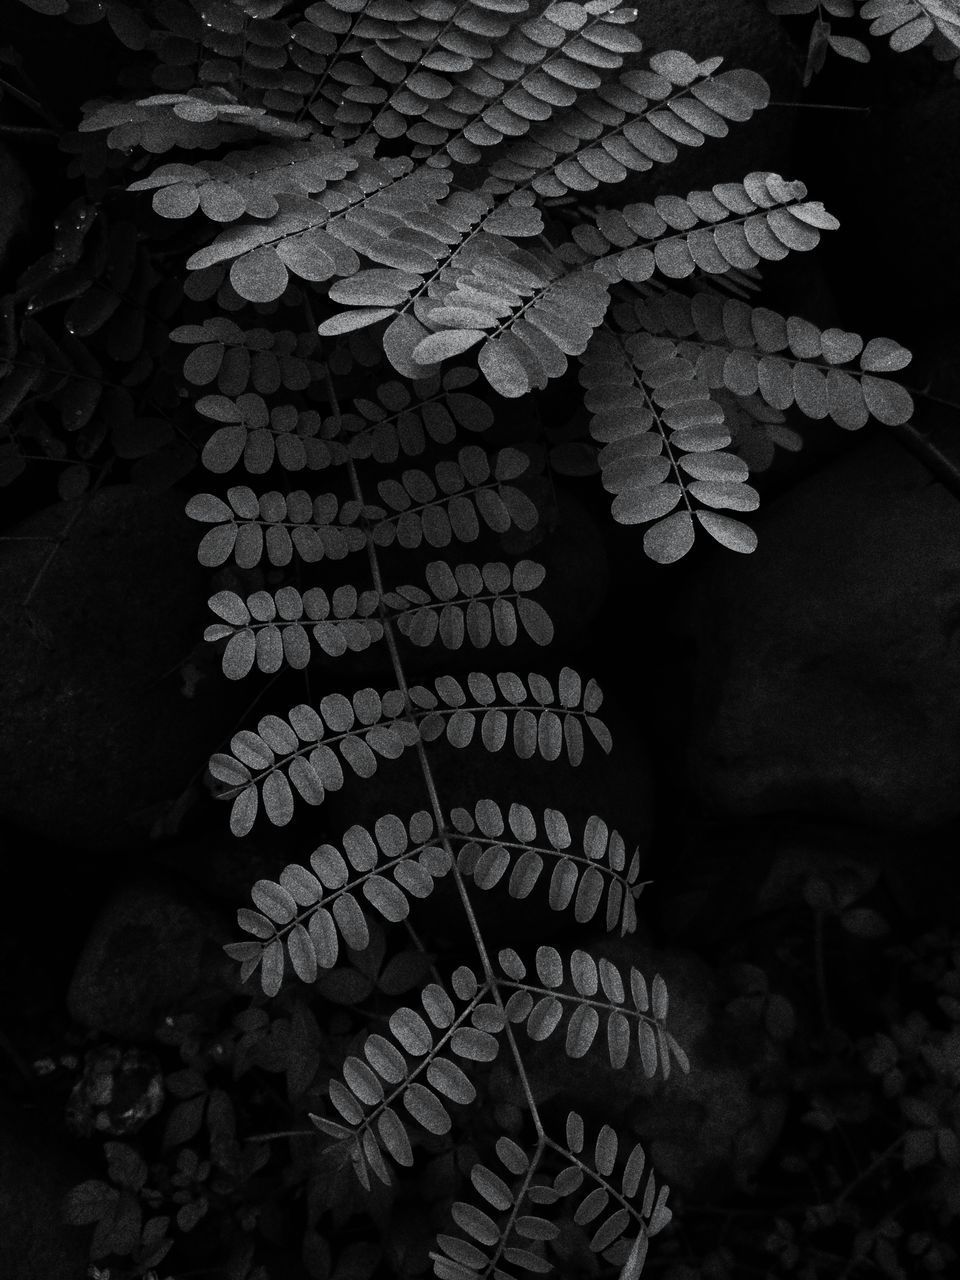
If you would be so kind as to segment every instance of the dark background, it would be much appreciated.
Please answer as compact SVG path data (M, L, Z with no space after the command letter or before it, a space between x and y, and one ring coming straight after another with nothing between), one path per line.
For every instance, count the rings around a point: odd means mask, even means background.
M669 569L643 560L638 530L616 527L596 481L561 481L561 526L547 555L562 625L551 656L601 680L616 744L612 759L560 780L533 768L523 794L531 805L607 803L614 822L646 851L639 945L614 953L661 969L678 991L680 1029L693 1037L691 1084L652 1102L637 1082L557 1081L541 1063L544 1092L573 1088L585 1112L615 1099L676 1189L677 1218L647 1267L670 1280L792 1274L837 1277L928 1273L955 1225L956 1167L949 1141L917 1175L881 1153L919 1122L865 1065L865 1047L915 1015L926 1022L918 1040L947 1054L943 1071L904 1048L906 1090L935 1108L937 1130L957 1131L955 1010L944 1007L960 926L954 859L960 806L960 480L957 292L960 83L923 48L898 56L873 39L868 67L833 58L806 90L799 83L810 19L779 23L746 0L729 6L666 5L650 40L757 68L771 79L773 105L709 156L689 153L655 176L656 190L683 191L764 167L800 179L842 222L816 252L764 270L766 305L868 335L892 336L915 354L902 379L916 395L916 418L907 432L872 425L855 434L791 418L806 444L760 478L759 551L746 559L704 545ZM76 1181L103 1176L102 1139L64 1120L87 1054L115 1046L147 1073L177 1069L179 1046L155 1033L166 1013L199 1012L204 1031L246 1004L217 956L254 879L302 856L317 837L308 820L235 846L201 778L205 759L242 722L267 681L229 688L201 642L209 580L194 562L195 528L179 514L197 475L161 487L121 458L45 574L28 620L21 605L50 544L7 540L0 548L0 688L4 929L0 938L0 1211L10 1227L0 1253L4 1280L82 1276L86 1234L54 1225L59 1196ZM102 25L75 27L7 2L3 42L19 52L47 115L71 128L84 100L113 92L126 55ZM37 115L8 93L0 104L13 203L0 290L49 247L53 222L82 187L53 138L30 135ZM60 531L74 508L60 502L56 466L37 463L3 490L2 535L16 540ZM284 1208L282 1175L253 1194L272 1206L253 1233L267 1275L301 1275L302 1201ZM323 817L321 839L389 809L406 813L413 776L385 765L374 794L345 792ZM159 1274L227 1276L215 1213L159 1266ZM240 1129L302 1128L305 1109L247 1082L237 1092ZM489 914L492 934L543 928L558 947L584 945L582 932L538 909ZM451 785L517 788L522 767L454 762ZM540 422L566 421L577 389L569 379L537 400ZM302 682L284 676L255 714L303 699ZM444 957L462 945L438 911L423 927ZM332 1247L376 1234L348 1211L331 1234ZM129 1140L162 1162L161 1119L152 1118ZM794 1231L799 1260L769 1252L778 1219ZM810 1224L811 1211L842 1197L856 1217ZM901 1227L890 1256L874 1248L888 1220ZM335 1045L335 1011L321 1001L317 1018ZM863 1262L853 1260L858 1232L873 1233ZM538 669L526 652L509 665Z

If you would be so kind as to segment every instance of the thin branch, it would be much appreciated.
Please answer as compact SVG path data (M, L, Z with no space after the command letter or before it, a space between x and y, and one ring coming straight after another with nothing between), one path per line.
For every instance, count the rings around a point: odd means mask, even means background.
M908 451L916 457L956 499L960 502L960 465L940 448L932 439L918 428L913 421L895 426L887 426L886 430ZM933 397L924 397L955 409L960 408L948 401L937 400ZM925 395L921 392L916 394Z
M902 1145L908 1136L907 1132L902 1132L876 1157L870 1165L845 1186L833 1201L833 1207L838 1207L846 1201L853 1192L857 1188L883 1166L887 1161Z
M32 126L22 126L4 123L0 123L0 135L32 142L45 142L52 143L57 142L60 136L57 131L51 128Z
M410 922L409 917L405 917L403 923L407 933L416 949L429 959L431 976L437 985L442 985L442 978L433 958L414 927Z
M247 1142L265 1142L287 1138L304 1137L316 1137L316 1129L300 1130L279 1131L249 1135L243 1140Z
M49 124L56 133L63 133L63 127L46 107L37 99L15 85L5 78L0 77L0 89L20 102Z
M767 105L776 107L822 110L841 111L868 114L874 109L870 106L862 106L838 104L781 101L773 100Z
M416 744L417 755L437 829L452 867L452 875L465 912L491 994L503 1015L505 1036L515 1063L539 1144L544 1141L545 1131L531 1086L503 1001L490 958L446 828L446 817L440 801L433 771L422 738L418 737ZM403 696L408 715L414 712L414 708L392 621L381 605L381 621L397 685ZM373 585L382 602L385 590L375 543L368 536L366 548ZM324 378L332 412L338 421L342 415L329 367L325 362ZM351 487L355 498L362 508L364 500L354 462L350 460L347 464Z

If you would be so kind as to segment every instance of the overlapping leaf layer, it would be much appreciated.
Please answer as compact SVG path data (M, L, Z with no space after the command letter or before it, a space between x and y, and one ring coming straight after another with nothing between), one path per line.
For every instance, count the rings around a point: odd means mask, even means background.
M614 1071L634 1062L646 1077L689 1064L669 1029L666 984L578 948L567 954L527 937L491 957L471 903L494 891L521 900L541 892L552 910L623 936L635 931L642 859L600 814L571 823L560 807L524 803L524 760L581 764L590 750L612 751L598 683L550 660L555 624L541 599L545 496L559 471L599 472L617 522L644 525L643 550L662 564L688 554L700 530L734 551L750 552L757 537L741 518L760 502L751 475L801 439L787 412L853 429L873 418L895 428L911 415L910 397L892 378L910 359L902 346L781 316L756 301L759 265L812 249L837 222L797 181L758 171L681 196L618 200L618 187L749 120L770 98L756 73L668 50L645 51L632 27L635 11L610 0L555 0L536 12L526 0L323 0L290 10L278 0L184 0L138 16L105 0L105 12L136 58L129 102L89 104L81 137L116 166L137 157L128 190L147 194L185 262L189 320L171 333L204 437L200 454L212 487L189 500L187 514L205 527L198 559L217 576L206 635L229 679L284 676L305 690L285 716L268 710L209 759L211 789L231 803L230 829L243 838L261 817L299 838L329 794L413 762L425 808L358 821L339 834L304 835L304 856L254 884L227 952L270 998L288 982L319 983L366 953L383 927L406 928L442 878L454 883L478 957L477 969L422 956L434 979L360 1038L329 1084L327 1114L310 1116L319 1132L343 1147L364 1187L415 1161L418 1143L447 1133L506 1059L526 1092L532 1140L495 1143L503 1173L479 1161L469 1175L477 1200L456 1199L432 1259L439 1278L514 1277L551 1271L559 1207L598 1257L634 1280L670 1210L638 1144L603 1124L589 1151L577 1112L554 1139L529 1088L522 1046L551 1039L573 1060L598 1052ZM446 806L431 761L438 752L470 750L516 757L518 799ZM586 408L559 445L532 412L523 428L505 408L577 370ZM409 648L476 649L477 663L415 683L404 668ZM483 667L489 649L526 639L542 647L549 675ZM350 677L351 656L391 668L385 690ZM911 40L910 25L869 0L863 15ZM603 187L602 204L575 204Z

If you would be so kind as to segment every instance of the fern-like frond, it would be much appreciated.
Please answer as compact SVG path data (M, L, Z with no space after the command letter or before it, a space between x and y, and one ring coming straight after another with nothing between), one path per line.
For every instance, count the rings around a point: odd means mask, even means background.
M678 356L674 344L639 333L614 337L608 330L597 335L581 370L592 436L603 445L598 458L604 486L615 495L612 509L615 520L627 524L652 522L643 539L646 554L660 563L671 563L686 554L694 543L695 518L703 528L731 548L749 552L755 544L755 534L746 526L716 509L755 510L759 500L756 491L745 483L749 472L743 460L726 450L733 440L724 423L723 408L711 398L709 387L690 361Z
M576 672L563 667L556 686L544 676L532 672L525 681L514 672L498 673L495 679L483 673L470 673L466 688L451 676L436 677L433 690L419 684L409 688L409 708L400 689L380 694L372 688L360 689L350 698L338 693L325 695L316 710L302 703L291 710L286 720L271 714L260 719L256 730L242 730L231 739L231 753L216 753L208 763L212 776L225 786L221 798L232 798L231 831L241 836L251 831L262 802L265 815L274 826L286 825L294 815L294 791L310 805L322 804L327 791L340 790L344 781L343 762L361 779L374 775L380 758L395 759L419 740L430 742L444 736L451 747L464 748L471 744L479 726L481 743L489 752L501 751L509 737L518 757L557 760L564 751L573 766L583 761L585 726L606 753L612 746L609 730L597 715L603 696L595 680L584 685Z
M342 179L358 167L359 159L351 153L336 146L332 139L319 136L283 144L278 143L232 152L220 159L191 164L164 164L147 177L130 184L129 191L153 191L152 203L155 213L171 219L184 219L198 211L215 223L231 222L244 216L266 219L275 217L279 211L277 194L315 196L331 182Z
M590 1242L592 1251L601 1253L605 1260L622 1267L621 1280L634 1280L640 1273L646 1251L646 1241L665 1228L673 1215L667 1205L668 1189L665 1183L658 1184L651 1170L644 1179L645 1159L641 1144L634 1145L627 1155L617 1181L612 1180L621 1153L616 1135L609 1125L602 1125L593 1147L592 1158L585 1154L586 1137L584 1119L574 1110L566 1118L564 1144L548 1142L569 1165L561 1176L567 1195L579 1190L587 1178L596 1185L579 1203L574 1215L576 1225L592 1224L614 1203L614 1212L595 1230ZM639 1221L639 1236L631 1245L622 1239L631 1219ZM643 1190L639 1213L628 1203L639 1195L642 1184Z
M150 154L162 154L174 148L213 150L227 143L239 143L253 131L288 138L304 138L309 132L307 127L281 118L260 107L242 104L221 88L188 93L178 92L155 94L127 103L113 102L89 108L78 127L80 133L107 130L106 144L113 150L126 151L138 146Z
M460 649L466 641L476 648L485 648L493 641L506 646L515 643L521 628L538 645L550 644L554 627L546 611L527 594L541 586L546 572L532 560L520 560L511 568L503 562L449 564L433 560L425 568L426 589L408 583L381 595L372 589L359 592L347 583L329 594L317 586L302 592L288 585L272 593L260 590L243 598L233 591L220 591L207 602L220 621L207 627L203 637L210 642L227 641L222 654L222 670L229 679L241 679L256 667L269 675L286 664L298 671L310 664L310 638L330 658L363 651L383 637L383 616L394 621L400 634L422 648L438 640L448 649Z
M198 559L207 567L217 567L232 556L241 568L254 568L265 554L271 565L288 565L295 553L306 563L339 558L364 548L369 540L381 548L397 543L407 549L426 544L439 549L454 541L473 542L479 537L482 525L500 534L514 525L523 530L533 529L539 517L534 503L511 482L528 469L529 457L515 449L502 449L492 461L478 446L465 446L454 459L437 462L433 476L413 468L379 483L378 490L383 505L348 500L342 503L332 492L313 498L303 489L285 495L273 490L258 496L248 486L234 486L227 490L227 501L208 493L196 495L185 505L189 517L213 525L199 544Z
M316 439L323 423L320 415L314 408L300 409L290 404L268 406L262 394L247 391L234 398L220 394L204 396L196 401L195 408L200 415L221 425L208 439L202 451L201 460L206 469L216 474L226 474L242 462L245 472L256 475L264 475L277 463L286 471L319 470L329 461L329 450L322 440Z
M387 1185L391 1179L384 1153L403 1166L413 1165L413 1155L406 1124L396 1109L401 1104L411 1120L431 1134L448 1133L452 1123L447 1103L470 1104L477 1092L469 1077L453 1058L469 1063L489 1063L495 1059L501 1045L496 1035L507 1025L500 1005L489 999L489 990L467 966L461 966L450 978L455 997L465 1005L459 1012L445 988L436 982L426 985L420 994L425 1017L410 1007L397 1008L389 1018L390 1039L375 1032L364 1037L363 1056L349 1055L343 1064L342 1079L330 1080L329 1099L344 1123L316 1115L310 1117L317 1128L350 1147L354 1168L363 1187L370 1188L369 1170Z
M619 1070L627 1063L634 1039L645 1075L650 1078L660 1069L665 1079L669 1076L672 1058L685 1070L689 1068L684 1052L665 1026L668 1008L668 993L663 979L657 974L649 990L641 972L631 965L626 982L618 967L604 957L595 960L587 951L574 950L569 961L569 980L561 954L552 946L540 946L536 953L534 982L528 980L526 965L512 948L501 950L497 959L504 976L497 984L514 992L505 1003L507 1018L514 1023L525 1023L527 1034L535 1041L546 1041L566 1020L565 1051L572 1058L582 1058L591 1048L604 1018L606 1046L611 1066ZM568 982L572 990L563 991L564 982Z
M445 171L421 165L415 169L409 157L379 158L361 157L355 170L343 179L329 183L315 198L280 193L275 197L278 211L272 218L228 228L188 258L187 268L195 270L230 261L230 282L242 299L264 303L281 297L292 273L313 283L350 275L359 270L358 252L388 267L422 261L427 251L416 241L407 243L390 233L403 226L416 234L415 215L433 211L447 191L451 175Z
M429 443L444 445L453 443L460 430L475 434L487 430L494 421L492 409L479 397L463 389L477 381L477 370L466 366L455 366L427 377L420 377L412 384L395 379L383 381L371 395L354 398L343 412L325 419L322 432L334 463L370 460L385 465L393 464L400 456L417 457L425 451Z
M105 5L112 28L131 48L141 48L147 42L157 62L152 71L153 84L165 90L227 93L277 115L299 122L315 84L313 72L322 70L326 61L311 62L313 24L296 20L297 14L280 14L284 6L274 0L184 0L177 4L162 4L134 10L118 0L108 0ZM141 23L140 39L131 38L130 27ZM142 34L142 26L149 24L148 34Z
M641 50L641 40L623 28L634 19L633 10L619 6L617 0L590 0L585 4L572 5L561 0L512 30L505 30L501 13L484 15L493 35L501 36L487 58L458 77L455 83L433 73L407 84L391 98L392 112L420 117L405 133L419 146L419 154L434 154L436 163L475 164L485 148L498 145L506 137L523 136L532 122L574 102L579 92L597 88L602 81L601 70L621 68L625 54Z
M390 22L375 15L375 7L369 4L341 3L336 0L321 0L306 6L303 15L304 21L294 27L294 60L309 79L309 89L300 107L300 114L306 113L337 139L353 139L387 97L388 89L376 81L386 79L382 67L377 70L378 42L401 33L417 16L414 6L402 0L395 0L390 9Z
M860 17L870 22L870 33L875 36L887 36L892 49L898 52L905 52L931 37L939 38L938 57L955 61L960 58L960 10L948 0L867 0L860 7Z
M341 847L323 844L310 855L310 867L290 863L276 881L258 880L251 891L254 907L238 911L238 926L255 939L226 945L226 953L241 963L241 981L245 981L259 968L265 993L275 995L284 973L283 950L296 977L309 984L337 962L341 940L356 952L366 949L370 938L366 912L370 907L390 923L406 919L414 901L431 895L435 881L452 869L451 850L455 850L458 869L485 890L494 887L512 866L507 886L512 898L523 899L531 893L547 860L555 861L549 889L550 906L561 911L573 903L578 923L592 921L606 891L606 929L624 934L636 930L635 899L644 887L637 882L641 857L636 850L627 866L625 841L598 816L585 823L582 856L568 852L572 840L566 818L557 810L544 810L543 829L546 844L537 845L538 823L529 807L514 802L505 817L495 800L478 800L473 813L458 807L451 812L446 830L438 832L428 811L418 811L406 822L391 813L379 818L371 831L357 824L344 833ZM579 995L593 996L596 991L595 973L592 987L579 952L570 974ZM569 1032L586 1053L583 1018ZM600 965L605 990L616 990L605 960Z
M602 704L602 692L593 678L584 685L576 672L566 667L561 670L556 686L548 678L532 672L525 681L515 673L470 673L465 687L451 676L439 676L434 682L435 694L423 685L410 688L412 703L424 716L418 723L422 740L429 742L444 736L450 745L461 749L470 745L479 729L480 740L489 752L500 751L509 739L521 760L538 756L550 762L564 754L573 766L581 764L584 754L584 725L607 754L613 745L609 730L596 714Z
M438 640L447 648L457 650L467 641L475 648L485 648L493 641L508 646L515 642L521 630L538 645L547 646L553 638L553 623L544 608L528 594L542 586L546 572L538 563L522 558L511 567L502 562L490 562L480 566L463 562L452 566L442 561L429 562L425 571L427 589L406 585L384 595L383 603L396 623L398 631L416 645L424 647Z
M231 754L219 753L210 758L210 773L227 788L224 795L233 799L230 828L237 836L249 833L261 804L269 821L278 826L288 824L294 813L294 790L307 804L321 804L327 792L341 789L344 781L343 763L361 778L375 774L380 756L394 760L419 739L418 727L406 713L403 695L396 689L381 696L373 688L363 688L350 698L338 693L325 695L316 711L303 703L292 709L286 720L271 714L260 719L256 730L242 730L231 738Z
M603 1124L589 1154L585 1149L585 1124L578 1112L568 1113L563 1144L545 1135L531 1156L508 1137L498 1139L495 1149L504 1174L479 1162L471 1168L470 1179L480 1204L456 1200L450 1212L460 1235L442 1234L437 1239L439 1251L430 1254L438 1280L520 1279L530 1273L543 1275L554 1271L546 1247L560 1235L560 1224L543 1215L542 1208L560 1205L576 1227L589 1228L589 1248L609 1264L620 1267L621 1280L638 1280L647 1254L648 1241L668 1224L672 1215L667 1204L668 1188L647 1171L644 1151L638 1143L624 1155L614 1129ZM553 1178L544 1169L547 1153L563 1166ZM577 1196L575 1208L564 1203Z
M482 341L477 363L489 382L501 394L515 399L566 371L568 355L580 355L605 314L609 299L606 284L595 271L567 270L556 254L520 249L504 235L533 234L526 207L500 206L492 213L504 215L493 224L505 232L489 232L490 219L481 219L446 262L426 279L401 272L366 270L332 287L330 298L356 307L356 313L341 313L321 323L320 334L328 336L393 317L383 335L384 351L399 373L416 379L426 367L459 354Z
M579 253L564 255L577 264L589 262L610 282L645 283L656 271L670 279L684 279L697 271L705 275L755 268L762 261L781 261L791 251L810 251L819 244L821 229L834 229L840 225L818 202L807 201L804 183L786 181L774 173L760 172L748 174L742 182L717 184L709 191L692 191L685 197L660 195L651 203L639 203L595 214L593 222L576 226L571 235Z
M316 80L305 109L336 137L343 139L408 137L414 142L420 132L398 109L412 104L395 86L401 86L433 106L433 116L445 109L448 116L455 103L475 105L486 100L472 90L487 86L492 76L480 66L494 55L492 40L499 42L528 8L527 0L500 0L439 9L421 0L396 0L388 7L338 2L310 4L303 15L310 22L294 29L299 42L309 48L309 53L299 52L298 65L310 69ZM432 119L422 121L431 137L436 127ZM418 154L424 153L421 138ZM397 102L386 102L394 94Z
M302 593L292 587L282 587L275 592L257 591L243 598L235 592L220 591L207 602L220 621L207 627L203 637L211 643L227 639L222 655L222 670L229 679L242 679L255 667L270 675L286 664L297 670L305 669L311 658L310 637L321 651L332 657L363 651L382 638L384 626L377 615L381 597L373 590L359 592L347 583L329 594L317 586Z
M512 1139L501 1137L496 1141L495 1152L510 1182L499 1173L478 1162L471 1170L471 1182L485 1208L466 1201L455 1201L451 1208L453 1222L462 1234L441 1233L437 1238L438 1252L430 1253L435 1275L442 1280L473 1280L477 1277L502 1277L506 1280L516 1280L517 1273L547 1274L553 1269L544 1256L545 1244L559 1235L559 1226L535 1211L536 1206L556 1204L563 1196L562 1188L552 1185L550 1179L541 1173L545 1144L539 1142L531 1157ZM499 1220L490 1215L487 1206L498 1215Z
M290 563L295 551L307 564L324 559L341 559L350 552L362 550L366 543L366 535L358 523L336 523L340 501L331 493L313 499L307 491L299 490L286 495L271 490L258 496L248 486L234 486L227 490L227 501L208 493L196 495L187 503L186 511L191 518L214 526L203 536L197 558L208 567L220 566L232 556L241 568L252 568L259 564L265 553L270 563L281 566Z
M558 260L554 264L541 258L531 270L530 254L524 264L479 255L436 302L427 301L418 317L432 332L411 349L414 361L432 362L460 352L482 341L477 362L488 383L501 395L514 399L546 386L549 379L565 373L568 355L582 355L595 329L602 323L609 304L608 286L596 271L563 269Z
M532 893L547 865L553 863L547 891L549 904L554 911L573 909L578 924L592 921L604 903L603 916L607 931L619 931L621 936L634 932L638 923L634 901L644 887L638 880L641 858L636 848L628 861L625 840L596 814L586 821L581 840L582 853L572 852L573 839L567 819L560 810L544 809L542 821L542 840L538 840L541 829L532 811L524 804L512 803L506 815L494 800L480 800L473 813L461 807L451 813L452 828L460 845L457 857L458 869L486 892L504 883L511 897L522 900Z
M689 1064L667 1027L667 984L583 950L541 945L489 954L473 900L496 888L521 901L540 888L551 909L624 935L636 931L641 855L597 814L574 826L561 809L485 798L451 808L444 800L429 744L581 764L589 737L610 753L600 688L565 666L556 675L475 672L411 683L405 646L551 644L554 623L534 597L546 575L534 561L428 559L421 582L404 582L381 549L445 548L455 542L526 545L538 522L539 460L566 456L570 475L598 469L619 522L648 524L643 547L661 563L680 558L701 526L730 548L752 550L753 533L728 514L757 506L748 475L766 449L795 442L781 417L788 406L854 428L871 413L889 426L905 422L910 397L884 377L910 358L897 344L815 327L747 304L758 264L812 248L835 220L797 184L767 173L618 210L573 208L577 195L648 171L748 120L770 100L760 76L670 50L625 70L642 50L631 8L606 0L506 0L166 0L155 6L96 0L124 44L150 57L131 59L127 103L91 103L82 124L82 163L97 180L111 170L151 200L176 245L192 239L185 293L201 322L174 329L199 417L209 424L201 462L216 477L341 469L319 493L216 482L186 507L205 526L200 563L265 569L239 590L217 590L205 639L219 645L227 678L305 669L316 652L334 660L383 642L393 688L333 691L241 730L208 763L213 792L229 802L232 833L245 837L260 817L281 828L297 813L414 749L429 809L358 823L252 887L227 954L273 998L291 975L333 1002L363 1004L374 989L388 1000L424 981L435 960L418 941L385 964L385 924L404 922L449 874L461 899L483 976L463 965L357 1041L329 1089L330 1113L310 1120L349 1157L364 1188L413 1162L416 1141L446 1134L504 1043L537 1140L532 1156L506 1137L495 1144L503 1173L477 1164L470 1179L482 1204L457 1201L432 1261L445 1280L510 1280L551 1270L551 1242L585 1228L590 1251L638 1280L650 1239L669 1219L665 1191L647 1171L643 1152L604 1123L590 1148L576 1111L555 1141L522 1053L582 1059L597 1047L616 1070L635 1058L647 1077ZM548 425L544 442L487 451L461 438L494 425L481 376L500 397L519 398L567 373L570 358L582 356L592 441L579 440L580 424ZM33 318L21 333L55 365L23 384L7 351L0 418L62 378L81 389L64 397L64 425L90 425L111 374L72 337L56 343ZM862 14L901 48L944 30L933 16L945 0L865 0ZM133 267L98 281L68 314L75 335L94 333L139 284ZM275 568L340 560L359 552L367 557L363 587L308 571L287 581ZM119 391L142 383L142 366L117 323L111 359L134 366ZM89 0L52 0L81 18Z
M313 335L259 327L246 330L228 317L211 317L201 324L178 326L169 333L170 341L193 346L184 363L184 376L192 386L207 387L214 383L222 396L237 397L251 390L261 396L273 395L282 388L294 392L302 392L322 377L322 367L316 356L316 342Z
M505 148L493 160L482 188L499 194L530 189L545 197L562 197L570 191L593 191L600 183L616 184L635 172L645 172L657 164L675 161L680 146L701 146L707 137L726 137L729 121L744 122L769 103L769 88L757 73L738 69L719 71L723 61L719 56L699 63L680 51L664 51L649 58L649 69L631 69L599 85L592 93L578 94L558 120L536 125L526 138Z
M471 543L479 536L481 524L498 533L505 532L513 525L527 532L536 526L540 515L531 499L512 483L529 469L529 457L517 449L501 449L493 459L479 446L462 447L456 460L446 458L435 465L433 477L415 468L378 482L377 490L383 506L368 505L364 513L371 526L371 537L376 546L387 547L396 542L404 548L415 548L423 542L434 548L446 547L454 539Z
M806 416L817 421L828 417L843 428L853 430L863 427L872 416L885 425L896 426L909 421L914 405L908 392L896 382L880 375L897 372L910 363L910 352L889 338L873 338L866 342L857 334L836 328L821 329L801 317L783 317L772 310L708 294L691 297L673 293L616 305L611 313L616 326L631 333L666 334L680 339L678 352L695 363L697 372L710 387L724 387L740 396L759 394L773 409L784 410L796 404Z
M395 260L398 252L405 253L403 270L366 269L330 288L330 300L355 308L324 320L319 327L320 336L333 336L390 318L383 336L383 348L396 371L414 380L423 375L422 365L432 361L412 359L413 348L428 335L421 312L438 291L448 292L466 265L480 254L493 263L517 263L528 272L542 266L542 259L522 251L506 237L529 238L543 231L541 212L529 205L496 204L489 194L456 190L418 222L419 247L408 252L400 241L391 247Z
M753 551L757 537L746 525L723 512L754 510L759 496L747 483L750 468L744 458L728 450L734 440L714 391L734 393L747 407L752 396L778 412L797 404L808 418L831 418L847 430L862 427L872 415L888 426L908 421L913 407L909 394L896 383L877 375L900 370L910 361L909 352L889 339L872 339L865 345L860 336L837 329L820 330L808 321L705 292L690 297L670 292L613 304L611 327L596 335L581 370L593 438L602 444L599 461L605 487L614 494L613 515L623 523L653 522L644 537L644 550L653 559L667 564L684 556L694 543L695 521L726 547L741 552ZM859 360L856 371L839 367Z
M255 909L241 908L237 917L240 928L257 940L228 944L225 952L241 963L241 981L246 981L258 968L265 993L275 994L282 980L284 968L283 951L296 977L309 984L317 980L318 970L333 968L339 955L340 941L357 952L365 950L371 937L361 899L388 921L395 922L409 915L410 899L424 899L433 891L435 880L451 870L451 858L429 812L423 810L413 814L406 823L392 813L379 818L371 831L357 824L344 833L340 848L325 843L312 852L309 867L291 863L282 871L277 882L260 879L250 891Z
M203 387L215 381L220 394L204 396L195 403L199 414L222 425L213 432L202 453L205 467L221 474L240 464L252 474L263 473L276 462L285 470L320 470L354 461L372 460L385 465L395 463L401 454L416 458L431 444L452 444L460 430L477 434L492 425L493 412L480 398L463 389L477 380L478 371L461 365L420 379L413 385L394 379L383 381L369 396L356 396L342 413L321 417L314 409L286 404L267 406L265 399L281 389L301 393L322 378L322 366L315 358L310 335L296 335L288 331L244 330L228 318L218 318L201 325L181 326L170 334L174 341L195 344L184 365L185 375L193 385Z

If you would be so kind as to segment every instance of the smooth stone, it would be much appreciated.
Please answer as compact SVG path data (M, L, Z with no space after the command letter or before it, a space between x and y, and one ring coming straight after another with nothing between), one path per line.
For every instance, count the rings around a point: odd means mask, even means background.
M219 949L218 943L228 940L220 920L204 905L172 884L152 878L117 889L94 922L71 979L67 997L68 1013L80 1025L126 1042L151 1039L164 1017L190 1004L222 1002L230 988L233 966Z
M709 812L738 817L792 811L876 826L912 829L946 822L960 814L960 653L956 641L960 616L960 506L921 463L888 438L877 437L781 497L758 520L759 548L752 556L716 555L705 569L700 592L699 656L695 675L700 709L690 733L691 781Z

